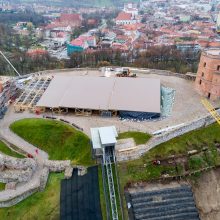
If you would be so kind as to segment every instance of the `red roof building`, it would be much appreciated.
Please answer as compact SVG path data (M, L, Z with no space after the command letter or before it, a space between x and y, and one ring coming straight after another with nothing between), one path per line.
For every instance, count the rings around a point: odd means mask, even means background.
M33 58L41 57L41 56L49 54L47 53L49 52L44 49L38 48L36 49L30 49L27 51L27 55Z
M70 27L71 29L76 27L80 27L82 24L82 16L78 14L61 14L61 16L55 20L55 21L50 24L48 24L45 28L45 29L49 29L49 30L51 29L60 28L64 30L65 28Z
M116 24L119 25L133 24L137 22L135 18L133 17L131 13L121 12L120 12L116 18Z
M60 23L71 26L72 27L77 27L82 25L82 16L78 14L61 14L60 18L57 19Z

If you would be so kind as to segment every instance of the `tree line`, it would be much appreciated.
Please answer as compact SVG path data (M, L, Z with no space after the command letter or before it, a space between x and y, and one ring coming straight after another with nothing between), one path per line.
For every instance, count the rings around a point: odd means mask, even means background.
M106 49L101 49L96 51L90 52L81 52L72 54L69 60L59 60L50 56L49 54L46 54L34 57L31 57L24 52L15 52L12 54L9 53L8 57L18 71L23 74L49 69L64 68L77 68L90 67L115 66L127 66L141 68L160 69L164 70L168 70L184 74L188 72L196 72L197 70L200 54L189 51L181 52L176 49L172 49L168 47L157 48L153 47L144 52L135 54L132 52L123 52L118 50ZM0 75L6 75L15 74L11 68L5 61L1 56L0 58Z
M160 47L149 47L146 51L142 52L136 51L128 51L124 52L119 50L105 49L100 49L89 53L85 52L73 53L68 62L66 62L66 67L72 67L70 68L79 67L99 67L103 65L128 66L143 68L147 68L168 70L179 73L196 72L200 56L200 53L190 49L182 51L178 50L175 46L162 46Z
M7 24L7 25L12 24L14 24L18 22L32 22L33 24L33 25L37 26L45 24L48 22L48 19L43 16L32 11L27 11L25 12L0 12L0 23Z

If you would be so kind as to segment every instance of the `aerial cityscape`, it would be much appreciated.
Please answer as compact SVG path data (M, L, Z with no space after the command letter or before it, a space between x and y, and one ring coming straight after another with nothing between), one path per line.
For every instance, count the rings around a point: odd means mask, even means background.
M70 220L220 220L220 30L220 0L80 0L0 0L0 220L47 220L51 219Z

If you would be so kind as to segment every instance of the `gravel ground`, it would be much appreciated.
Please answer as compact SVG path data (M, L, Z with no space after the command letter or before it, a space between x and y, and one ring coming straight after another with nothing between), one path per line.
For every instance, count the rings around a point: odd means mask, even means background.
M201 100L201 96L197 94L194 88L194 82L177 77L173 76L168 76L153 74L152 75L149 70L149 74L137 73L138 77L156 78L161 80L161 84L167 87L170 87L176 90L175 100L173 108L172 115L165 119L157 121L134 122L130 121L122 121L117 118L108 119L94 116L90 117L75 116L70 114L61 117L74 122L84 129L85 133L90 134L90 127L104 126L115 125L120 132L122 131L135 130L152 133L158 130L173 126L179 125L201 117L207 114L207 110L203 106L200 101ZM83 71L56 72L49 74L52 75L62 74L65 75L82 75L86 77L87 75L92 76L99 76L104 75L99 71L94 70L90 71L83 70Z

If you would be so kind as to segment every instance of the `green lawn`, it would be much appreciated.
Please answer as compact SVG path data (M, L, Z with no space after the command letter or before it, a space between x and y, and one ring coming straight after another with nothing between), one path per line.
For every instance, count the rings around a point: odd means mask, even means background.
M129 132L124 132L119 134L118 139L120 139L133 138L137 146L138 145L139 145L147 143L147 142L151 137L152 136L146 133L140 132L131 131L127 131Z
M0 182L0 191L3 191L5 188L5 183Z
M15 152L16 151L13 151L8 147L7 146L4 142L0 141L0 152L2 152L2 153L7 155L10 156L20 158L24 158L24 156Z
M16 122L11 125L11 129L17 134L29 142L49 153L51 159L69 159L78 164L85 165L90 165L94 164L91 158L91 148L89 142L89 138L81 132L62 122L43 119L25 119ZM61 173L57 174L51 172L47 186L45 191L36 193L13 207L0 209L0 219L15 220L27 220L31 219L44 220L52 219L54 220L59 219L60 180L65 176ZM104 196L102 188L102 180L100 183L100 196L103 214L105 216ZM99 173L99 179L101 179L100 172Z
M35 219L40 220L46 220L50 219L57 220L59 219L59 207L60 201L59 203L60 195L60 183L61 179L65 176L61 173L57 174L52 173L49 177L46 189L42 192L35 193L35 194L16 205L12 207L8 208L1 208L0 211L0 219L9 220L31 220Z
M49 159L56 160L71 160L75 164L88 165L92 165L93 163L91 156L91 148L89 139L86 135L70 126L62 122L52 120L40 119L25 119L18 121L14 122L10 127L12 131L35 146L45 151L49 154Z

